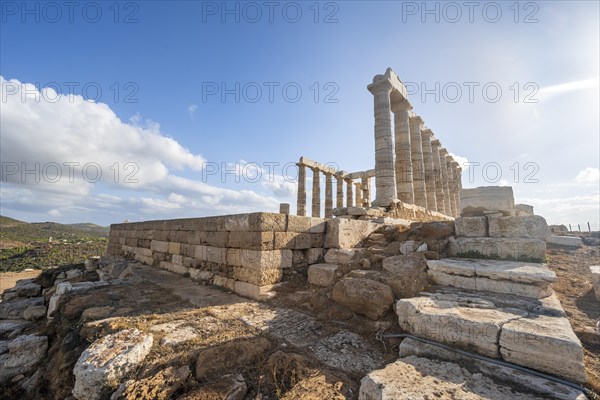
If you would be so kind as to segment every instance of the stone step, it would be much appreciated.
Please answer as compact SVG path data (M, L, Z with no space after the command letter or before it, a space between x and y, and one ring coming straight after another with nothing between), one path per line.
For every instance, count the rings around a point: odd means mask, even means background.
M507 361L578 382L587 382L583 361L583 350L579 340L572 330L555 295L549 296L543 299L535 299L510 295L498 295L487 292L471 292L447 289L436 293L424 293L419 297L399 300L396 304L396 312L402 329L416 336L442 343L493 358L501 358Z
M520 261L545 262L546 243L543 239L529 238L506 238L484 237L451 237L448 246L447 251L450 256L455 257Z
M537 393L531 389L529 385L512 385L508 382L503 382L494 376L471 371L463 366L453 362L435 360L411 355L400 359L379 370L372 371L362 379L359 394L359 400L438 399L491 400L539 400L546 399L583 400L587 397L583 394L573 397L555 397L552 392L548 393ZM576 394L573 389L568 394Z
M546 264L493 260L480 260L450 258L439 260L428 260L428 274L433 281L438 284L473 290L485 291L537 298L546 297L553 293L551 284L557 280L555 273L548 268Z

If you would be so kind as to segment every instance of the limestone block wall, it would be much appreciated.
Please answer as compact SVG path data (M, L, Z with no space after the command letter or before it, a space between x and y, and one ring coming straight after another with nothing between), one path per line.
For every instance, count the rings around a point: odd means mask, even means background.
M284 270L322 261L326 248L349 248L355 246L379 225L366 221L347 221L268 213L245 214L198 218L150 221L111 225L107 255L117 257L127 257L201 281L205 281L253 298L259 298L272 289L275 284L282 281Z

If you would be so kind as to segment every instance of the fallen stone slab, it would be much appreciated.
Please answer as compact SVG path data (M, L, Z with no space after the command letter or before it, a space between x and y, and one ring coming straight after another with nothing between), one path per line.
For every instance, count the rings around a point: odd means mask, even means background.
M338 269L338 264L329 264L325 263L323 264L314 264L309 267L308 272L308 282L313 285L325 287L331 285L335 282L336 272Z
M591 271L593 289L597 300L600 301L600 266L590 266L590 273Z
M582 239L578 237L553 235L551 235L546 239L546 243L552 245L556 246L565 247L578 248L582 246Z
M435 360L413 356L408 356L388 365L382 369L371 372L362 379L359 394L359 400L441 399L481 400L488 399L535 400L548 399L544 396L538 396L524 391L520 391L509 385L495 382L492 378L480 373L472 373L455 363Z
M583 349L581 343L573 331L567 318L542 316L538 315L511 321L502 326L499 343L501 347L500 351L504 360L517 364L522 365L581 383L588 382L583 361Z
M42 288L40 284L32 282L29 279L25 281L19 281L15 287L15 290L19 298L20 297L33 297L40 296Z
M396 298L406 298L415 296L428 286L427 266L427 262L422 253L411 253L413 254L394 256L385 258L382 262L383 282L390 286Z
M531 238L546 239L550 234L550 230L544 218L540 216L530 215L532 216L510 216L494 218L488 218L489 230L489 237L508 238Z
M545 262L546 242L540 239L530 238L482 238L458 237L450 239L447 250L450 257L456 257L494 259L521 261Z
M7 350L9 350L0 356L0 384L4 384L17 375L24 374L32 370L45 356L48 345L48 339L46 336L28 335L23 335L13 340L7 344Z
M473 290L480 290L538 298L548 297L552 292L551 284L557 280L556 275L544 264L506 261L498 260L478 260L449 258L440 260L431 260L427 262L429 268L428 273L434 282L441 285L446 285Z
M507 366L500 365L492 362L476 358L466 355L415 339L411 338L405 338L399 346L399 356L402 358L410 356L446 361L469 366L476 369L496 382L510 383L517 387L527 387L529 391L544 398L562 400L586 400L587 398L582 391L560 383Z
M80 292L102 287L109 285L109 283L105 281L97 281L95 282L80 282L76 283L66 282L62 282L57 285L55 292L50 299L48 304L47 317L49 318L53 316L58 306L60 298L65 294L75 292Z
M333 289L332 296L334 301L348 307L358 314L364 315L371 319L376 320L382 317L388 313L394 300L394 295L392 290L389 286L373 280L356 278L346 278L337 282Z
M141 364L150 351L153 343L153 336L135 329L129 329L105 336L91 344L80 356L74 368L73 372L75 379L75 383L72 394L78 400L99 400L104 398L115 390L128 373Z
M33 297L31 298L16 299L8 302L2 302L0 305L0 319L22 319L24 311L31 307L37 306L44 305L44 297Z

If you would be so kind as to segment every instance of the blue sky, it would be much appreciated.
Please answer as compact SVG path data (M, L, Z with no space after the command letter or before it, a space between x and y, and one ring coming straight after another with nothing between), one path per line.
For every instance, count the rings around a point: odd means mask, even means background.
M295 203L294 169L283 167L303 155L351 171L370 169L374 165L373 98L366 88L374 76L391 66L405 83L411 83L413 108L450 151L471 166L463 172L463 187L504 184L514 186L516 201L530 204L551 223L599 224L599 3L594 1L502 2L474 2L471 10L462 2L271 2L198 2L191 1L77 2L70 11L62 2L2 2L0 34L2 197L2 214L30 221L93 222L105 225L119 221L196 216L260 210L277 211L279 201ZM92 169L80 170L90 162L102 170L102 178L93 184ZM24 176L23 168L34 169L37 161L41 170ZM74 179L70 183L66 163L73 165ZM243 175L222 174L224 166ZM62 179L56 180L55 163L61 168ZM34 92L43 87L54 88L39 95ZM132 172L135 183L125 178ZM230 91L222 97L222 87Z

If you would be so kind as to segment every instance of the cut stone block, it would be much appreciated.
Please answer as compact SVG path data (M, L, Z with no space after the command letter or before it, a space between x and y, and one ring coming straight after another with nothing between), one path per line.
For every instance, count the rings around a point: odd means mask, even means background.
M518 238L475 238L459 237L457 238L451 238L448 248L448 254L451 256L485 258L522 261L545 262L546 242L540 239Z
M233 279L224 277L219 275L215 275L213 279L213 284L217 286L225 288L233 292L235 289L235 280Z
M597 300L600 301L600 266L590 266L590 273L591 271L593 289Z
M329 264L326 263L322 264L314 264L309 267L308 272L308 282L313 285L326 287L327 286L333 285L336 276L336 272L338 268L338 264Z
M250 232L252 231L238 232L234 231L229 233L228 238L228 248L235 248L255 250L273 250L274 246L274 232Z
M307 250L307 260L308 264L315 264L324 259L325 249L321 248L312 248Z
M291 232L301 233L306 232L310 232L311 227L312 223L312 218L310 217L291 215L291 214L286 217L288 217L287 224L287 229L284 231Z
M421 242L419 241L410 240L400 243L399 250L401 254L406 255L416 252L418 252L427 251L428 247L426 243Z
M388 365L382 369L372 371L362 379L359 391L359 400L443 399L485 400L490 399L535 400L541 400L549 398L543 395L536 396L528 391L521 391L513 386L494 381L492 376L487 376L480 373L473 373L456 363L428 359L415 356L408 356Z
M166 253L168 252L169 244L169 242L164 241L152 240L151 242L151 246L150 248L154 251Z
M282 269L263 269L257 270L240 267L234 267L233 279L249 283L260 286L277 283L280 282L283 277L283 273Z
M428 284L427 269L427 263L424 257L420 252L407 255L401 255L384 258L382 262L383 282L390 286L396 298L404 298L416 296L420 292L426 288Z
M534 215L534 207L530 205L524 204L516 204L515 207L516 211L516 215L520 216L533 215Z
M488 225L486 217L480 216L482 217L463 217L455 219L455 230L457 236L468 237L488 237Z
M376 320L387 314L394 300L392 289L388 286L379 282L368 279L352 278L346 278L336 283L333 289L332 296L334 301L350 308L355 312L359 314L364 315L371 319Z
M325 255L325 262L331 264L342 264L349 263L352 259L356 253L356 249L329 249Z
M460 193L460 214L462 217L485 216L484 212L497 211L507 216L514 215L515 209L513 192L512 187L506 186L492 186L488 187L481 187L470 189L462 189Z
M354 248L380 225L366 221L345 219L336 218L327 221L327 231L325 241L325 248Z
M400 299L396 304L396 310L401 328L417 336L478 353L490 357L499 358L498 338L503 325L513 319L527 315L525 311L521 311L517 314L499 309L495 309L490 305L483 302L479 305L475 304L470 307L466 306L460 306L460 301L450 298L439 298L418 297L409 299Z
M257 270L262 269L270 269L291 268L293 256L292 250L277 250L267 251L245 250L241 250L241 267Z
M582 391L529 373L481 359L475 358L428 343L411 338L406 338L401 343L399 349L399 354L401 358L413 356L444 361L448 361L472 367L497 382L511 382L513 388L520 387L527 387L528 391L540 396L545 399L550 398L560 400L586 400L587 398ZM508 397L514 398L513 393Z
M582 246L582 239L578 237L552 235L550 235L546 240L547 243L552 245L559 246L578 248Z
M532 238L545 239L549 236L550 231L545 219L540 216L510 216L506 217L489 218L489 237L508 238Z
M473 290L479 290L537 298L548 297L552 292L551 283L556 282L557 276L544 264L491 260L443 259L428 261L428 274L435 283Z
M189 268L176 264L164 261L160 261L159 267L163 269L180 275L184 275L189 272Z
M501 353L504 360L562 377L584 384L587 380L583 358L583 350L579 340L573 331L569 322L566 318L542 316L536 316L532 318L524 318L508 322L502 328L500 336Z
M240 295L246 297L256 300L263 300L274 296L274 293L270 291L277 286L275 285L268 285L260 286L244 282L236 281L234 288L235 293Z

